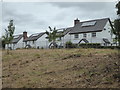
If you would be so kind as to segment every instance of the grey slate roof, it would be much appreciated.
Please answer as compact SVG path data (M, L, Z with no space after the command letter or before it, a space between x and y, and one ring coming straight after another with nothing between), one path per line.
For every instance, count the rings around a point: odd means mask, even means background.
M70 30L70 34L84 33L91 32L98 32L103 30L105 26L108 21L110 22L110 19L108 18L103 18L105 19L100 19L92 20L81 22L73 27L71 31ZM96 22L95 25L87 26L83 26L82 28L82 24L88 22L92 22L90 21L95 21Z
M71 31L73 27L69 27L67 28L63 28L63 31L59 31L60 30L62 29L57 29L58 31L58 34L62 34L60 35L64 36L69 32Z
M11 43L18 43L18 41L24 36L21 34L19 35L15 35ZM17 37L17 38L16 39L16 37Z
M40 33L34 33L38 35L34 36L34 34L33 34L24 40L23 39L24 42L29 41L35 41L43 35L46 33L44 32Z
M64 30L63 34L64 36L69 32L71 31L73 27L68 27L70 28L66 28L66 30Z

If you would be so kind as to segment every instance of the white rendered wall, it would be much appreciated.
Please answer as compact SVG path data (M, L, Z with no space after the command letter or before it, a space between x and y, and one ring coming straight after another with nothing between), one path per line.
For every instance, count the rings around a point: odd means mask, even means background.
M8 47L12 47L10 48L14 50L18 48L23 48L24 46L23 38L22 38L17 42L19 43L13 44L7 44L5 45L5 49L8 49ZM8 45L8 46L7 47L7 45Z
M23 38L19 40L18 43L14 44L13 43L11 47L13 48L11 49L23 48L24 46Z
M46 40L47 35L46 34L42 35L36 42L36 44L35 48L39 47L40 48L48 48L49 43L48 40L47 38Z
M16 48L23 48L24 44L23 43L23 39L24 38L20 39L16 46Z

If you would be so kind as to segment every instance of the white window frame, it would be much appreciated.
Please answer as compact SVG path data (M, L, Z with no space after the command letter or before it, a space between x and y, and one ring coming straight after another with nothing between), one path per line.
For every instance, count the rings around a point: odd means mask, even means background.
M74 38L77 39L79 38L79 34L74 34Z
M92 35L92 37L96 37L96 32L93 32Z
M87 33L83 33L83 38L86 38L87 37Z

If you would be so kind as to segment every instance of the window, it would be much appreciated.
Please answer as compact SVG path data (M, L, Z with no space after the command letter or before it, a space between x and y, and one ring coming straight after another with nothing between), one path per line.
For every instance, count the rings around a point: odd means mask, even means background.
M82 27L87 26L92 26L96 24L96 21L91 21L87 22L82 23L81 27L82 25Z
M84 32L83 37L86 38L87 36L86 32L85 34Z
M106 30L106 28L103 29Z
M75 34L74 37L75 38L79 38L79 34Z
M96 32L92 33L92 37L96 37L96 33L94 33Z
M34 40L33 43L34 45Z
M27 42L24 43L27 44Z
M58 39L60 42L62 40L60 36Z

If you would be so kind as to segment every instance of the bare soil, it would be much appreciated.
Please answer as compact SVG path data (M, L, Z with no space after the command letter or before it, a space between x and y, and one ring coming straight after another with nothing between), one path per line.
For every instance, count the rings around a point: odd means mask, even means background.
M15 50L11 51L9 55L6 54L6 51L3 51L2 56L2 82L3 88L120 88L120 79L119 66L119 62L118 62L120 58L118 51L119 50L111 49L26 49L27 50L23 49L19 50Z

